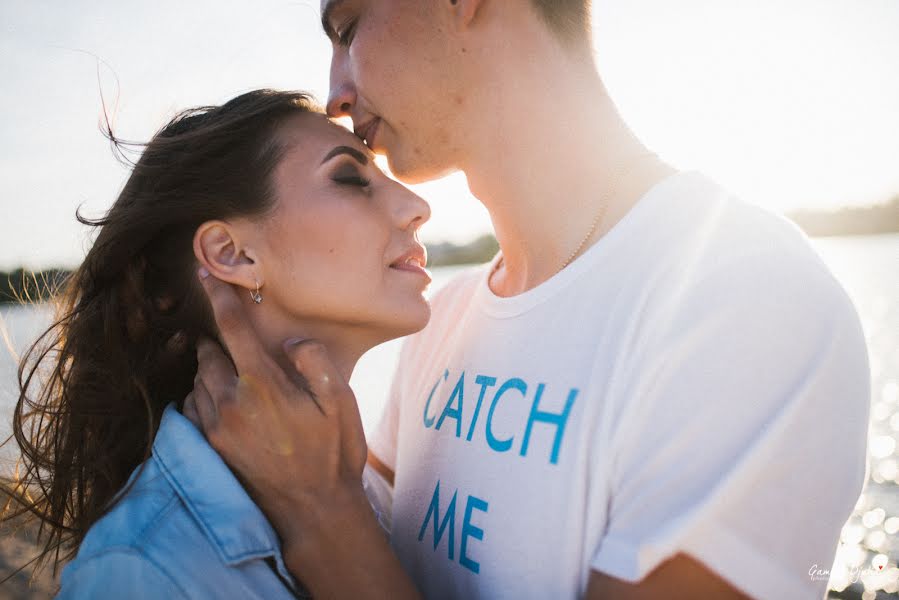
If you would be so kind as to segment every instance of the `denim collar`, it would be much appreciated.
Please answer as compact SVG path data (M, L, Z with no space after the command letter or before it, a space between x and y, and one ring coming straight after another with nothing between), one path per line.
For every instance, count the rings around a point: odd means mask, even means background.
M251 560L272 557L281 576L296 590L296 584L284 565L277 534L259 508L251 499L232 472L195 426L177 410L174 404L169 404L164 411L153 446L153 455L167 480L199 524L225 564L232 566Z

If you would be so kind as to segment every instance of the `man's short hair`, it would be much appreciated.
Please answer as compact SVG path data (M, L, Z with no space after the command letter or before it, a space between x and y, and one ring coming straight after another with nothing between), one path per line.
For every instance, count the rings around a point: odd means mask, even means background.
M591 35L591 0L530 0L552 31L567 43L579 44L590 41Z

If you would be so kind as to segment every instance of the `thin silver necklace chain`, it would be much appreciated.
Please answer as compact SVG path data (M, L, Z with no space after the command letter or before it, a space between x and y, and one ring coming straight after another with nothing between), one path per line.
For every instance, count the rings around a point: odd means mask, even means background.
M613 181L597 215L592 223L590 228L578 246L556 272L557 274L566 268L583 249L598 227L605 216L609 202L613 197L624 176L637 166L639 159L657 156L655 152L646 152L634 156L624 161L614 175ZM491 278L502 265L504 261L501 255L491 273Z

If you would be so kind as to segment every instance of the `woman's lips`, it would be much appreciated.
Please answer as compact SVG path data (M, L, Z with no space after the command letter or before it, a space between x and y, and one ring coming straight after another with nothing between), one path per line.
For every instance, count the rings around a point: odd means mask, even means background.
M410 261L408 262L401 262L390 266L390 268L419 275L424 277L428 280L429 284L432 280L431 273L417 261Z

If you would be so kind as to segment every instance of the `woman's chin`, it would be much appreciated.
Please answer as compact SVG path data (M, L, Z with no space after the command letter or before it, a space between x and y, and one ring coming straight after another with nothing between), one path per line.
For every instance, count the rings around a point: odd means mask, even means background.
M428 301L423 298L415 306L411 306L402 313L402 319L398 321L392 329L397 333L391 337L396 338L402 337L416 333L424 329L430 320L431 312L431 307Z
M431 314L431 308L430 303L426 301L422 309L422 314L420 319L414 324L414 330L409 333L415 333L422 330L426 327L430 320Z

